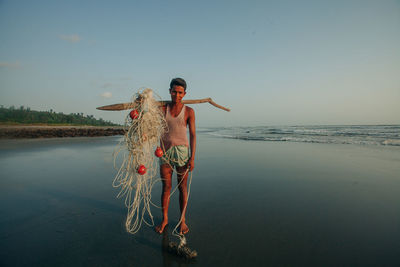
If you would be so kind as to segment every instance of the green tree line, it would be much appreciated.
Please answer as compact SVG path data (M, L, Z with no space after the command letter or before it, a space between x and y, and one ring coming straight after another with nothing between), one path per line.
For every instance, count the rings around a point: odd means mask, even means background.
M117 124L113 123L110 121L106 121L101 118L97 119L92 115L86 115L86 116L82 113L76 113L64 114L60 112L58 113L54 112L51 108L49 111L38 111L32 110L28 107L20 106L18 109L13 106L7 108L0 105L0 123L5 124L9 123L12 124L55 124L78 125L105 126L120 126Z

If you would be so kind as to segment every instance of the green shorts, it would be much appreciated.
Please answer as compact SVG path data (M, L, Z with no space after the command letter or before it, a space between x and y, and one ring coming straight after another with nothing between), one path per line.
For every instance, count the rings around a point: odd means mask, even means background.
M180 146L174 146L170 147L160 159L160 166L168 163L173 167L181 167L186 165L189 159L189 149L188 147L183 145L178 145Z

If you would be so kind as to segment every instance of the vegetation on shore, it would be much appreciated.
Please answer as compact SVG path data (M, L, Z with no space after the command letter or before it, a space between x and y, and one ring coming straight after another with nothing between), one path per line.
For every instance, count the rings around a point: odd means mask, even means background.
M61 125L78 125L101 126L121 126L118 124L113 123L110 121L106 121L101 118L97 119L92 115L86 115L86 116L82 113L75 113L65 114L60 112L58 113L54 112L51 108L49 111L38 111L32 110L28 107L20 106L18 109L11 105L8 109L0 105L0 124L11 124L15 125L24 124L32 124Z

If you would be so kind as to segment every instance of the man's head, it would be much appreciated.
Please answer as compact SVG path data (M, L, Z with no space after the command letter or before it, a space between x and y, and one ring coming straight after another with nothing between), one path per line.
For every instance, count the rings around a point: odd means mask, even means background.
M169 89L171 96L171 100L176 103L181 102L182 98L186 95L186 82L184 79L180 78L173 78L170 84L170 89Z
M181 78L175 78L171 80L170 87L170 91L175 85L177 86L181 86L183 87L185 92L186 92L186 89L187 85L185 80Z

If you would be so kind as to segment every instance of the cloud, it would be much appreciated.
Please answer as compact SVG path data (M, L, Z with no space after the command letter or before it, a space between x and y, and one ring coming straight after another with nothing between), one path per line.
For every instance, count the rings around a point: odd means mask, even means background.
M13 62L5 62L1 61L0 64L0 68L19 68L20 66L20 65L19 61Z
M110 92L105 92L100 95L100 96L104 98L111 98L112 97L112 93Z
M76 43L80 41L81 39L81 37L80 36L76 34L71 34L73 35L59 35L59 38L66 41L73 43Z

